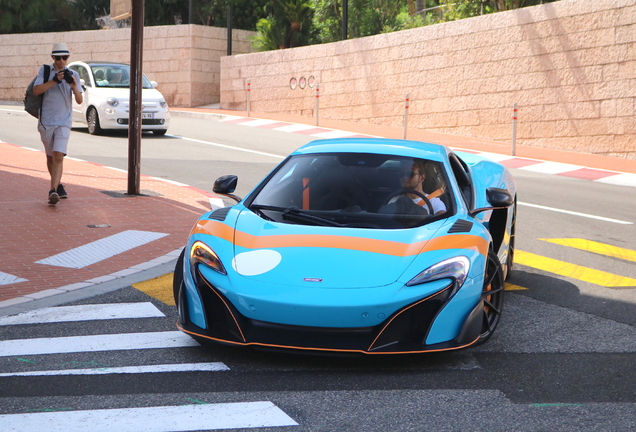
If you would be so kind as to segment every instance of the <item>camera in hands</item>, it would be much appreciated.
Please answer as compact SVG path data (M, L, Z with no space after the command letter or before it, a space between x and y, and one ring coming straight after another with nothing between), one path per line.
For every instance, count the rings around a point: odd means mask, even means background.
M74 82L74 78L72 72L68 69L64 69L64 79L68 84L72 84Z

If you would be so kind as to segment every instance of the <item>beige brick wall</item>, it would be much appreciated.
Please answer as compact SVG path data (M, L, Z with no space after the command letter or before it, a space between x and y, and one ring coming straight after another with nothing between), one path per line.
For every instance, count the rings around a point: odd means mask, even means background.
M320 118L325 118L402 126L405 94L410 92L409 127L510 142L512 130L512 105L519 103L518 144L608 155L636 159L636 0L562 0L554 3L399 32L317 46L225 57L221 61L221 108L246 109L245 81L251 79L251 110L261 112L279 112L313 116L315 102L313 89L290 89L290 79L313 76L320 82Z
M190 107L218 103L220 99L220 58L227 54L227 29L194 25L170 26L146 27L144 31L143 58L143 72L150 79L159 83L159 89L171 106ZM50 62L50 54L53 42L66 42L72 54L71 60L100 60L130 63L130 28L58 33L44 33L0 35L0 76L5 77L0 82L0 101L22 101L27 86L41 64ZM254 33L241 30L233 30L233 53L246 53L251 51L248 37Z

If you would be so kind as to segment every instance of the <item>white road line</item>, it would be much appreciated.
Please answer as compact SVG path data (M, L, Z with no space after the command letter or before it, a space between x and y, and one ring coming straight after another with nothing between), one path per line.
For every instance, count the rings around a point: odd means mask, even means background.
M332 131L313 134L310 136L314 137L328 139L349 137L354 135L358 135L358 133L354 132L349 132L337 130L332 130Z
M160 311L150 302L139 302L135 303L103 304L94 304L70 306L64 306L44 308L7 317L0 317L0 325L13 325L84 321L138 318L165 317L165 315Z
M521 202L518 202L519 205L541 209L556 212L578 216L587 218L609 222L618 224L629 225L633 224L633 222L629 222L598 216L582 213L565 210L533 204Z
M21 278L17 276L6 273L0 272L0 286L2 285L6 285L16 283L28 281L27 279Z
M224 363L218 362L212 362L210 363L165 364L159 365L133 366L121 367L109 367L85 369L54 370L4 373L0 373L0 377L38 376L87 375L125 374L159 373L176 372L202 372L229 371L230 369Z
M209 198L209 202L212 210L214 210L225 207L225 205L222 199L220 198Z
M539 173L552 174L561 174L583 168L580 166L570 164L554 162L544 162L537 164L519 168L523 170L528 171Z
M0 357L84 352L99 351L134 350L191 347L201 346L189 336L179 331L167 331L165 332L154 332L96 335L49 338L21 339L0 341Z
M628 173L618 173L615 175L606 177L601 179L595 180L595 182L624 186L632 186L632 187L636 186L636 174Z
M290 132L295 132L307 130L317 128L317 126L313 126L301 124L291 124L291 125L279 127L280 128L274 128L273 130L277 131Z
M106 259L161 238L169 234L142 231L128 230L87 244L79 247L36 262L36 264L40 264L71 268L80 269Z
M196 139L170 135L170 137L182 139L188 141L195 142L208 145L239 151L245 152L249 153L262 155L279 159L283 159L287 156L284 156L268 153L253 150L237 147L216 143Z
M0 415L0 430L7 432L66 432L90 431L95 432L179 432L205 430L293 426L298 426L296 422L271 402L257 402L154 407L76 411Z
M247 121L248 122L239 123L240 125L245 126L250 126L255 127L264 126L280 122L276 120L258 119L257 120Z

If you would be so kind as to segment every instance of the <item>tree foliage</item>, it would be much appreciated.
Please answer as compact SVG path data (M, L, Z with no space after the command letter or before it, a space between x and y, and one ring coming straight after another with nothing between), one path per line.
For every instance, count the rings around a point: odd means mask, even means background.
M440 21L449 21L471 17L478 15L504 11L542 4L553 2L559 0L439 0L440 5L443 6Z
M146 25L170 25L189 22L191 16L192 23L222 27L227 26L227 6L233 6L232 26L236 29L257 30L258 34L254 39L255 48L261 50L275 49L337 41L342 38L342 14L343 0L144 0L145 7L144 16ZM348 0L348 20L347 33L349 38L356 38L475 16L556 1L559 0ZM55 32L98 28L97 18L108 15L110 11L110 0L0 0L0 33Z
M268 17L260 19L257 25L257 34L253 39L253 47L260 51L296 47L310 44L314 39L313 23L314 13L313 5L311 0L271 0L265 8Z

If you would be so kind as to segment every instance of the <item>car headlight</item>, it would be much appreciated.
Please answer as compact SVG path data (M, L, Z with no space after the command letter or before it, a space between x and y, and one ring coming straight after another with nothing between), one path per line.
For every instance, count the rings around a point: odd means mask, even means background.
M159 101L161 107L164 108L167 106L167 103L165 99L163 98L162 97Z
M407 283L407 286L411 286L442 279L449 278L455 280L458 288L462 286L466 279L470 268L470 262L468 258L464 256L458 256L440 262L431 266L417 275Z
M115 107L119 105L119 103L118 99L113 97L109 97L106 101L108 105Z
M218 256L214 251L205 244L197 240L192 246L190 253L190 263L193 268L197 264L202 264L221 274L226 275L227 273Z

